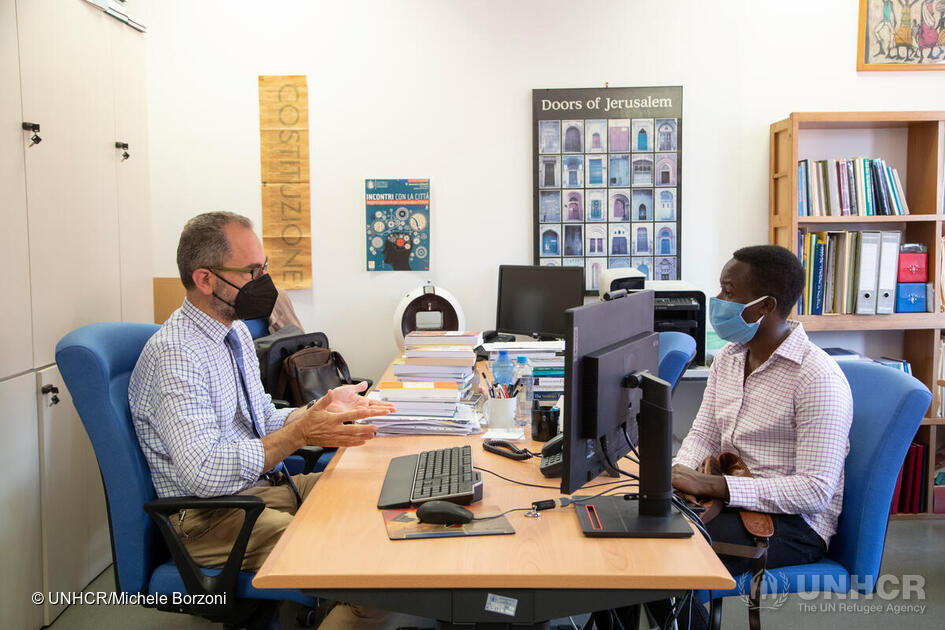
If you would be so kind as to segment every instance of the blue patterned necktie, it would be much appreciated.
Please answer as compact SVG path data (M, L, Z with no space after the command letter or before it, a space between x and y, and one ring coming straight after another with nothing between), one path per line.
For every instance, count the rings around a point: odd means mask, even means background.
M249 395L248 386L244 368L241 344L235 330L231 328L226 335L225 341L231 351L236 363L240 382L250 416L254 433L258 438L262 437L263 433L258 422L257 416ZM280 462L272 470L285 474L288 483L301 506L301 498L295 485L285 466L284 462Z

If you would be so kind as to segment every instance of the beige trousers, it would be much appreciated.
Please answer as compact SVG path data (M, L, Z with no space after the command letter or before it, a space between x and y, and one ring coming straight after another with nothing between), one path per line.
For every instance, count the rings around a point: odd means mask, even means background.
M183 517L170 517L187 550L198 564L209 567L223 567L244 520L244 511L237 509L183 510ZM257 570L263 563L287 527L299 507L293 492L287 483L272 485L267 481L261 481L239 494L260 497L266 505L253 527L242 564L243 570ZM339 630L356 627L361 630L380 630L395 622L388 612L362 606L342 604L332 610L319 627L323 630ZM318 474L299 474L291 477L304 501L318 480Z

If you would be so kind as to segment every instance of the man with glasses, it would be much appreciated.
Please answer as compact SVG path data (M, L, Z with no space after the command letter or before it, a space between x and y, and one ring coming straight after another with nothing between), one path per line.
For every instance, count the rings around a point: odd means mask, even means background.
M318 474L288 476L282 460L304 445L349 447L361 445L374 437L376 426L356 424L357 420L391 413L392 405L359 396L367 383L338 387L302 409L276 409L262 387L252 339L243 320L269 316L278 294L268 274L268 260L248 218L233 213L215 212L196 216L185 224L177 249L177 264L187 294L182 305L147 343L130 378L129 399L137 437L148 462L158 497L190 496L211 497L238 494L258 496L267 504L253 527L242 565L243 569L258 570L316 482ZM242 525L244 512L236 509L182 510L172 521L190 555L202 566L222 567ZM321 628L382 627L389 621L385 612L343 604L332 609Z

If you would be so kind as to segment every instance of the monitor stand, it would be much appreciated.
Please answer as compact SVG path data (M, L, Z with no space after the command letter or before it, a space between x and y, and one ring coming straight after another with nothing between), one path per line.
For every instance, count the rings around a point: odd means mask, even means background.
M692 529L685 517L675 511L666 516L651 516L639 514L640 502L627 495L597 497L589 500L582 500L588 497L574 496L575 508L584 535L588 537L673 538L685 538L693 535Z
M672 393L670 384L644 370L627 376L622 386L632 389L639 388L643 391L637 417L640 453L639 472L639 497L628 495L607 496L581 501L575 496L575 509L586 537L621 537L676 538L692 536L693 532L688 520L672 506L671 464L672 418L671 397Z
M561 336L557 335L553 335L538 333L532 333L531 336L534 341L557 341L561 340Z

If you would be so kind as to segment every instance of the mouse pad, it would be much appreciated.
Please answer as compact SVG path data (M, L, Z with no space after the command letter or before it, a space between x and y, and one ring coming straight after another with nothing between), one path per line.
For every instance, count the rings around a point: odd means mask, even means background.
M389 538L395 540L465 536L473 536L514 534L515 530L505 515L497 518L456 525L445 525L420 523L416 516L416 508L382 510L384 520ZM477 515L488 516L502 512L497 506L481 506L477 511Z

